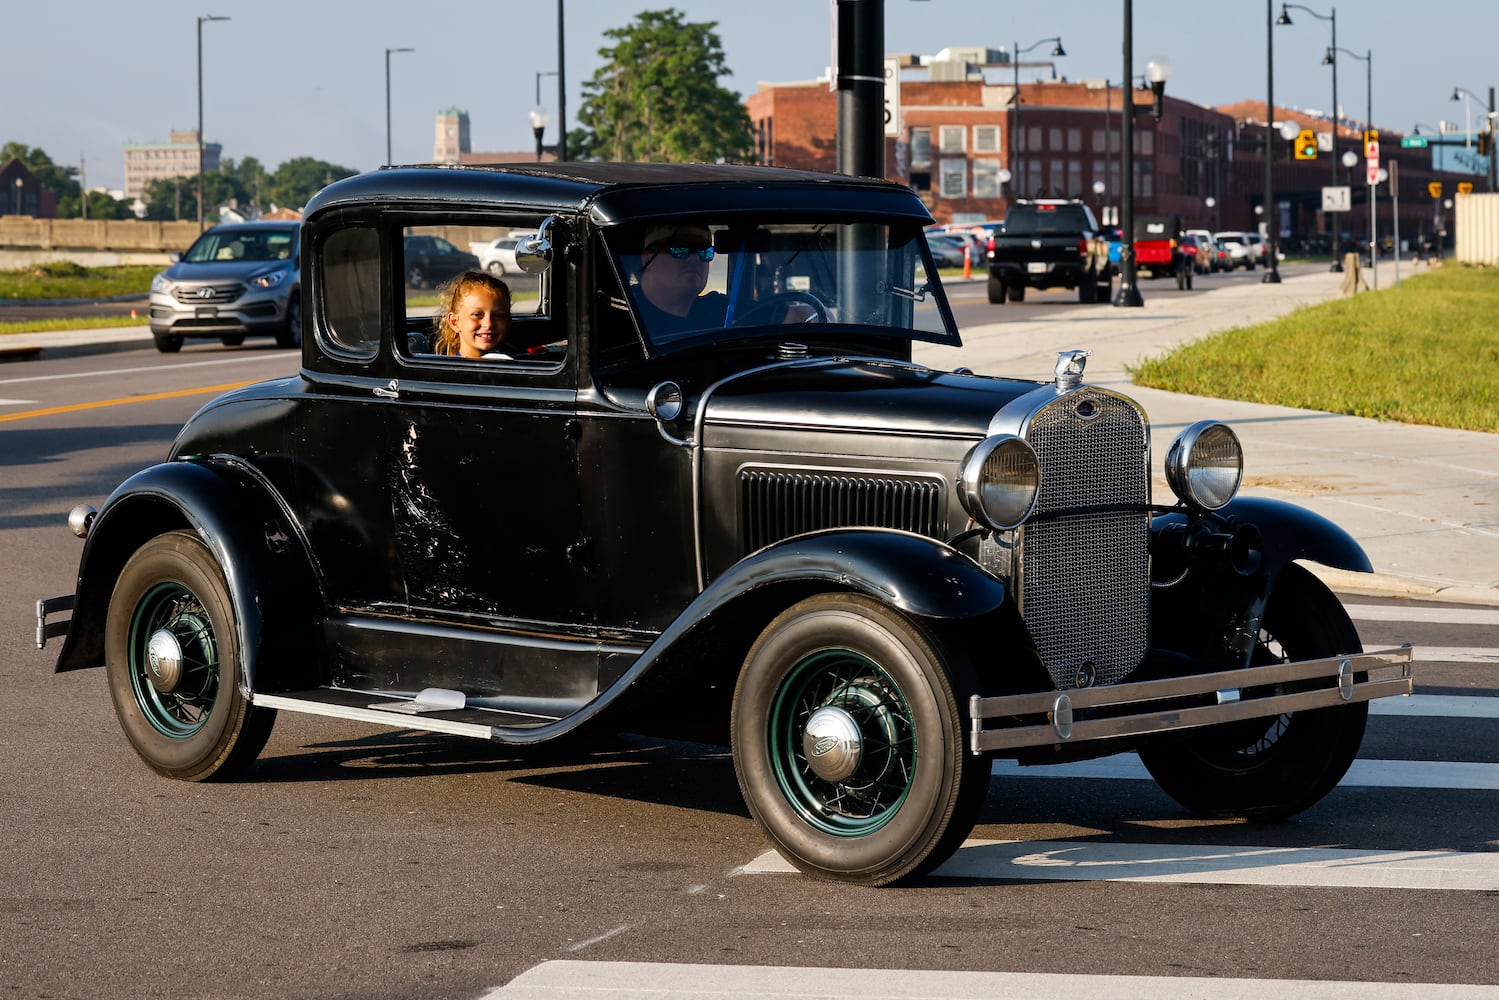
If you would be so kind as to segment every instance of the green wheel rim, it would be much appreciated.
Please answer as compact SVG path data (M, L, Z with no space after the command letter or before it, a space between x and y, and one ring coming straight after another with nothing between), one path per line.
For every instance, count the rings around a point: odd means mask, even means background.
M151 588L137 606L130 626L129 645L130 680L135 700L145 719L163 736L178 740L191 738L207 724L218 694L219 670L218 642L208 611L192 591L178 582L165 582ZM151 637L161 631L171 634L181 651L180 679L167 690L161 690L153 683L149 652Z
M914 775L918 750L913 715L901 690L891 676L866 656L844 648L814 652L793 665L780 685L770 706L767 737L771 764L781 792L803 820L821 832L840 837L861 837L880 829L896 815L908 795ZM836 707L847 713L858 724L863 750L858 766L846 778L835 782L819 777L809 765L801 740L811 714L824 707Z

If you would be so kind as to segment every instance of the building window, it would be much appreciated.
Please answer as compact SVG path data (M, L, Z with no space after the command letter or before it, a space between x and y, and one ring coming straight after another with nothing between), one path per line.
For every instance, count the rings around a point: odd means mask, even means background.
M1065 182L1065 162L1059 159L1047 160L1048 186L1047 194L1051 197L1066 197Z
M1025 151L1034 153L1041 150L1041 140L1042 130L1040 126L1034 125L1026 126L1025 133L1025 137L1026 141L1022 147Z
M1082 197L1083 193L1082 174L1082 162L1078 159L1068 159L1067 164L1067 186L1065 194L1069 197Z
M1069 128L1067 132L1067 151L1070 153L1077 153L1082 151L1082 133L1080 128Z
M913 127L910 132L910 154L912 167L928 166L931 162L931 133L930 128L922 127Z
M1048 139L1050 151L1057 152L1063 151L1063 130L1059 127L1050 127Z
M1000 149L1000 127L996 125L979 125L973 127L973 149L975 153L997 153ZM977 167L974 180L977 184Z
M940 171L940 196L945 199L958 199L966 197L967 183L967 160L954 158L942 161Z
M978 198L999 198L1002 192L999 176L1000 164L998 160L979 159L973 162L973 197Z
M939 139L941 153L962 153L966 151L965 142L965 129L961 126L940 126Z
M1092 129L1092 151L1099 153L1105 152L1107 148L1107 137L1108 133L1103 129Z

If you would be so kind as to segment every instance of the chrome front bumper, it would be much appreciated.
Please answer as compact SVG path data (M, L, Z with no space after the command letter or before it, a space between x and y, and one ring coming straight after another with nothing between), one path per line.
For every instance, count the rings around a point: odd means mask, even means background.
M975 695L970 700L972 753L1140 736L1410 694L1412 690L1412 646L1346 656L1246 668L1209 674L1071 690L985 698ZM1332 686L1281 694L1282 686L1320 680ZM1214 703L1180 707L1183 700L1212 698ZM1089 718L1091 709L1112 709L1105 717ZM1150 704L1170 700L1177 707L1153 709ZM1003 720L991 729L983 726L989 720Z

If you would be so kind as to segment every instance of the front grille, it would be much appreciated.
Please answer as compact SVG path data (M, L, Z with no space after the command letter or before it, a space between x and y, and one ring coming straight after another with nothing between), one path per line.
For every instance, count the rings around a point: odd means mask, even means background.
M881 475L746 469L740 475L741 546L748 553L790 536L823 529L860 526L902 529L938 538L942 528L942 485L934 480Z
M244 293L245 286L240 283L229 283L188 287L178 286L173 289L173 296L180 302L186 305L215 305L234 301Z
M1020 600L1024 620L1053 682L1060 688L1117 683L1138 668L1149 641L1149 595L1148 572L1150 479L1148 433L1142 413L1131 402L1109 393L1086 388L1058 397L1035 415L1025 435L1038 456L1043 479L1035 517L1022 529ZM1051 517L1047 515L1080 508L1112 508Z

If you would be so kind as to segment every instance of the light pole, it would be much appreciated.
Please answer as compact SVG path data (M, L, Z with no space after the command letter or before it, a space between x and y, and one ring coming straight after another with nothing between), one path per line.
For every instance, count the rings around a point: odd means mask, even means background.
M202 37L202 26L205 21L226 21L232 19L226 16L205 15L197 17L197 85L198 119L197 137L198 153L197 206L198 221L201 233L204 228L205 213L204 208L204 151L205 145L203 131Z
M544 150L543 137L545 129L550 120L549 112L539 104L529 112L529 117L536 143L536 162L541 162Z
M565 57L564 0L557 0L557 19L558 51L557 60L558 70L556 74L558 78L558 104L559 108L558 125L559 139L557 143L555 156L558 161L568 160L566 134Z
M1132 0L1124 0L1122 101L1121 112L1121 245L1121 282L1113 304L1117 307L1141 307L1144 303L1139 291L1134 246L1133 177L1133 120L1138 113L1149 113L1158 121L1162 115L1165 81L1170 76L1171 66L1164 57L1152 57L1147 62L1146 71L1153 93L1152 106L1135 106L1130 86L1133 78Z
M1332 108L1329 116L1332 126L1332 149L1330 157L1331 171L1331 186L1338 186L1338 170L1337 141L1339 122L1339 116L1336 55L1324 62L1331 67L1332 85ZM1301 4L1283 3L1281 15L1277 21L1277 25L1292 25L1287 9L1293 8L1303 11L1314 17L1331 22L1331 39L1329 54L1337 52L1336 25L1336 7L1331 8L1330 15L1323 15L1312 9ZM1338 213L1329 211L1327 215L1332 245L1332 258L1330 270L1336 272L1342 270L1338 244L1336 219Z
M1494 146L1496 135L1496 127L1499 123L1496 119L1495 87L1488 88L1487 115L1484 131L1488 134L1487 147L1487 190L1492 194L1496 189L1496 152ZM1451 100L1456 101L1460 99L1460 94L1482 103L1482 99L1476 94L1462 87L1454 87Z
M1273 0L1266 0L1267 22L1267 96L1265 132L1265 154L1264 159L1265 175L1264 198L1265 232L1264 245L1270 266L1262 278L1262 283L1279 283L1277 238L1279 226L1275 211L1273 180L1274 154L1276 146L1273 134L1274 106L1273 95Z
M400 48L385 48L385 71L387 152L385 163L388 166L392 164L391 115L390 56L394 53L405 53L414 52L414 48L400 47Z
M1372 50L1367 50L1364 55L1342 48L1330 48L1323 60L1324 64L1332 64L1338 52L1366 63L1366 114L1365 133L1373 129L1372 114ZM1377 266L1376 249L1373 242L1376 227L1374 185L1369 184L1369 232L1371 273Z
M1021 185L1021 193L1025 194L1025 176L1019 169L1017 154L1019 149L1018 137L1020 111L1019 72L1019 55L1035 49L1047 42L1054 42L1051 57L1061 57L1066 55L1059 35L1038 40L1029 46L1022 47L1016 42L1011 52L1011 60L1013 72L1013 85L1011 102L1012 112L1010 143L1010 169Z

